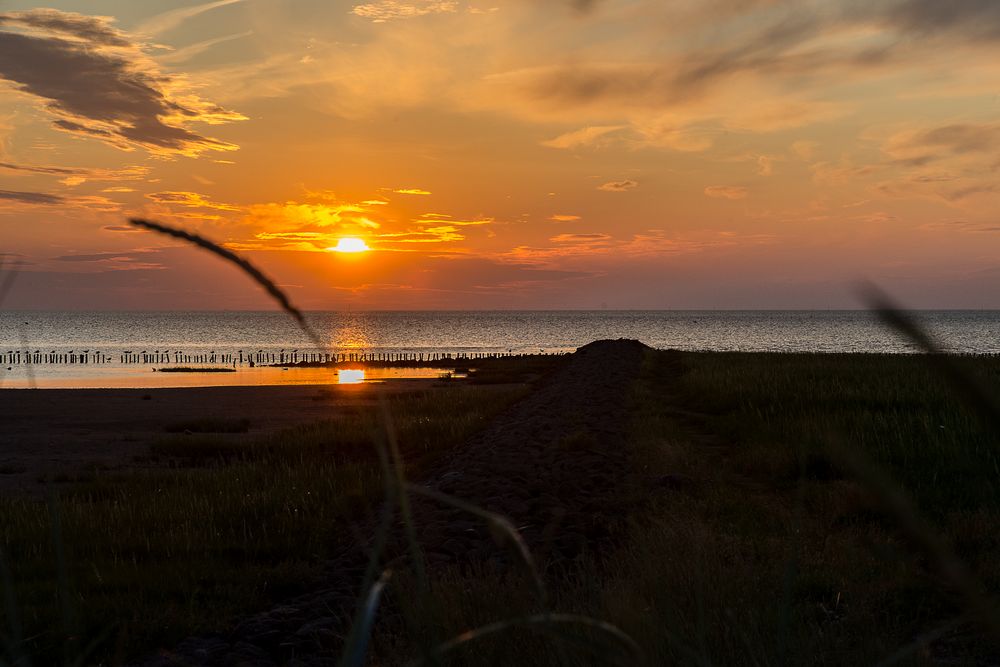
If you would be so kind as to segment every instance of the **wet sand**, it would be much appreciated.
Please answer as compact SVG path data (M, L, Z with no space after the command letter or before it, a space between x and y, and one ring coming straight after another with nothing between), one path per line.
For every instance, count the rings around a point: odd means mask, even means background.
M167 433L167 426L198 420L250 420L248 433L213 437L252 438L294 426L335 418L355 406L374 404L380 391L393 393L424 390L435 386L436 379L395 379L384 383L143 389L52 389L38 390L0 389L0 495L44 496L50 484L66 483L97 468L104 470L127 470L150 465L141 461L148 453L151 442L180 435Z

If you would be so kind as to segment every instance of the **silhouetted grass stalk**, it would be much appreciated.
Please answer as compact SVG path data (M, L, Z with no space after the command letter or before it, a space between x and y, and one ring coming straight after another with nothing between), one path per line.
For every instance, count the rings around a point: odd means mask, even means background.
M581 615L557 613L546 613L522 617L515 617L494 622L462 633L435 648L435 657L443 657L453 651L468 644L490 636L506 633L516 629L525 629L537 632L559 640L571 643L623 665L632 666L645 664L644 654L637 644L626 634L612 624ZM568 634L564 629L580 628L593 632L599 639L595 642L590 642ZM408 667L421 667L427 663L423 658L410 662Z
M188 242L206 250L237 266L260 286L281 306L284 311L294 318L306 335L321 349L327 347L311 328L302 312L294 306L288 296L269 278L259 269L247 260L226 248L197 234L156 222L132 217L128 222L134 226Z
M986 594L983 586L928 522L923 519L902 491L892 481L858 453L834 442L830 450L847 469L875 495L883 508L898 521L900 527L914 545L922 552L942 578L961 596L971 617L986 631L997 647L1000 647L1000 605ZM870 304L887 325L908 338L926 352L928 363L951 383L961 398L991 426L995 433L1000 433L1000 405L995 394L984 386L978 379L959 365L954 358L943 353L931 336L918 322L903 311L883 292L870 284L866 289Z

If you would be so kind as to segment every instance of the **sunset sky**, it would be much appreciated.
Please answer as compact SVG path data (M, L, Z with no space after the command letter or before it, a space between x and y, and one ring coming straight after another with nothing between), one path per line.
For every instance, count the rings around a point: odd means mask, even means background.
M127 217L136 215L191 229L246 255L307 309L668 308L861 308L856 285L872 280L910 307L1000 309L1000 3L994 0L378 0L54 1L45 6L0 0L0 252L4 270L19 272L4 308L137 309L269 309L266 295L237 271L197 249L127 226ZM363 240L367 252L330 252L344 237Z

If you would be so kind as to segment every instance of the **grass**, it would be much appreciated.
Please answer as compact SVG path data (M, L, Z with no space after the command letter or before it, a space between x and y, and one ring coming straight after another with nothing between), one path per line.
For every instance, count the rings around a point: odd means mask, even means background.
M51 662L80 637L104 639L97 655L107 659L118 644L120 655L135 656L194 634L221 631L239 615L304 590L322 562L344 544L346 522L370 510L384 487L371 443L379 422L376 408L363 408L339 420L294 429L267 439L232 441L204 435L178 437L158 443L154 455L179 460L185 468L97 474L52 501L51 505L7 498L0 501L0 541L11 578L23 635L32 638L23 648L39 662ZM409 476L416 476L484 424L498 411L524 393L524 387L448 387L389 398ZM59 622L61 604L70 599L78 625L64 628ZM5 611L0 628L11 628L11 614ZM59 533L52 535L53 517L58 517ZM55 576L64 566L65 577Z
M247 433L250 428L250 420L245 418L238 419L202 419L176 422L166 425L163 429L168 433Z
M916 356L650 352L632 393L632 474L621 494L643 491L610 547L546 574L549 608L587 619L607 619L636 641L652 664L873 664L899 654L901 664L927 664L932 657L973 665L998 655L954 588L939 573L873 491L842 466L837 449L847 449L894 480L932 526L938 540L960 558L989 594L1000 593L1000 505L996 435ZM184 465L182 469L119 476L91 475L49 509L36 503L4 501L3 543L33 655L55 656L70 636L106 638L104 650L120 641L125 656L190 635L224 630L231 618L299 592L339 540L346 519L364 513L383 488L370 443L381 421L373 409L363 408L341 419L305 426L269 438L231 439L197 433L160 440L153 455ZM553 641L534 588L519 570L506 573L478 565L435 572L426 595L412 573L397 571L384 593L386 600L371 651L378 664L402 664L420 654L418 637L448 638L478 627L497 630L461 644L441 659L445 665L517 664L521 665L610 664L607 634L583 623L571 624ZM410 479L425 470L524 388L449 385L424 395L394 398L390 406ZM60 616L59 556L53 544L62 544L78 629L51 622ZM988 387L1000 385L1000 359L994 358L959 359ZM592 446L592 435L568 432L556 445L569 456ZM60 540L52 539L52 516L59 516ZM588 658L584 646L597 646L602 659ZM530 377L523 368L507 376Z
M646 502L635 506L628 528L607 553L590 553L570 571L550 579L554 608L611 621L638 642L652 664L753 665L798 664L875 664L895 655L901 664L930 664L932 659L977 665L999 654L959 595L873 491L838 463L841 447L896 481L937 534L933 538L963 561L988 594L1000 594L1000 506L997 439L918 356L650 352L633 395L633 478L647 481ZM411 588L396 591L395 603L413 608L408 616L424 620L407 631L391 624L376 645L380 664L400 664L417 651L410 637L429 631L447 637L514 615L535 612L530 590L515 578L484 567L447 570L432 581L431 596L419 599ZM604 664L575 654L567 661L550 640L522 628L457 649L445 665L515 664L524 665ZM1000 358L961 359L987 386L998 387ZM569 455L587 439L571 433L561 444ZM583 631L581 641L594 641L594 635Z

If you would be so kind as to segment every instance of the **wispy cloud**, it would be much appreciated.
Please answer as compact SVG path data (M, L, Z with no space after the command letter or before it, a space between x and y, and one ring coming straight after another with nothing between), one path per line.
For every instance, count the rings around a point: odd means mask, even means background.
M109 252L70 254L54 257L54 261L78 264L90 264L103 270L118 271L157 270L165 268L164 265L154 260L161 251L157 248L141 248L124 252Z
M567 233L554 236L548 240L555 243L583 243L587 244L598 243L602 243L611 240L612 236L602 233L593 233L581 234Z
M253 31L245 31L238 33L230 34L201 41L159 56L155 59L160 63L174 65L184 62L208 50L215 46L254 35Z
M67 196L50 193L27 191L0 190L0 208L4 208L3 203L15 206L36 206L74 208L85 208L100 211L117 211L121 209L121 205L105 197L92 195L84 196Z
M235 150L235 145L199 134L186 127L195 122L214 124L243 119L241 115L183 92L179 81L161 72L126 35L112 26L110 19L53 10L40 10L0 13L0 59L0 77L12 82L20 92L42 99L56 129L97 139L126 150L141 147L153 153L194 155L209 150Z
M47 193L18 191L0 190L0 200L5 200L23 203L32 204L51 205L60 204L65 202L65 198L61 196Z
M207 3L168 11L157 15L148 19L135 28L135 33L148 36L156 36L174 29L190 19L214 9L243 2L245 0L217 0Z
M453 0L379 0L375 2L356 5L351 9L354 15L370 19L374 22L378 23L436 14L458 12L458 2Z
M749 192L748 188L741 186L735 186L715 185L704 188L704 193L707 197L733 200L743 199L748 196Z
M948 220L929 223L920 226L920 230L931 231L956 232L971 233L996 233L1000 232L1000 223L996 222L990 223L978 222L963 220Z
M414 188L402 188L393 190L391 191L397 194L416 195L430 195L433 193L424 189Z
M580 220L581 216L577 215L563 214L554 214L547 219L557 222L570 222Z
M239 211L240 207L230 204L214 202L199 193L187 191L165 191L147 194L146 197L153 201L161 204L174 205L190 208L204 208L225 211Z
M598 144L600 140L610 134L626 128L628 126L622 125L613 125L611 126L592 126L583 128L560 135L552 139L540 142L544 146L561 149L570 149Z
M599 190L609 192L623 192L634 189L640 185L636 181L629 179L624 179L626 180L606 182L596 187Z
M93 169L44 165L19 164L7 162L0 162L0 169L24 173L63 176L62 182L67 185L79 185L87 181L129 181L140 180L146 177L150 171L148 167L140 165L127 166L121 169ZM124 191L131 191L129 188Z

